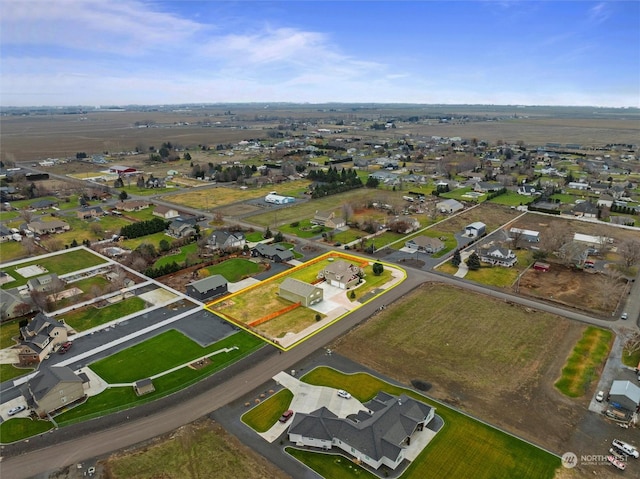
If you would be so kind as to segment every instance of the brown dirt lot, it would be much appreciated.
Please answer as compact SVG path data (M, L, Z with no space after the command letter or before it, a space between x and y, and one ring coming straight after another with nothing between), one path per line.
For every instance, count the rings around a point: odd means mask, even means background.
M562 395L553 387L570 352L583 331L585 327L559 317L526 309L443 285L426 284L337 341L332 348L358 362L407 384L414 380L421 380L432 385L427 394L444 401L557 452L562 452L587 406L587 398L570 399Z
M535 297L538 299L549 300L592 313L609 316L614 312L620 299L626 291L625 286L621 285L617 296L609 296L605 298L600 294L594 293L601 289L602 276L597 273L577 270L553 263L549 272L541 272L530 269L520 278L519 293Z
M481 221L487 225L486 229L488 233L517 217L521 212L507 208L501 205L486 203L481 203L480 205L462 212L459 214L435 226L434 229L446 233L463 233L466 226L475 221Z

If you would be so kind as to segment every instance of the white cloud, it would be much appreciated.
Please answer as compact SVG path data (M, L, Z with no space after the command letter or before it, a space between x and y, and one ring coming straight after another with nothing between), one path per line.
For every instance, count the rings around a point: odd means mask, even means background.
M605 2L601 2L591 7L588 11L588 16L589 20L593 23L599 24L607 20L611 13L609 5Z

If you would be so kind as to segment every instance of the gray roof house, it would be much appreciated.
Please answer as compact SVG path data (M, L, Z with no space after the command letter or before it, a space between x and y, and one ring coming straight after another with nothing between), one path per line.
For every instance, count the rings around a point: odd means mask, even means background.
M574 206L572 211L575 216L582 217L590 217L595 218L598 214L598 206L590 201L585 201Z
M342 260L339 260L328 264L325 268L318 273L318 279L324 279L329 284L343 289L347 289L359 283L361 274L363 274L362 269L355 265Z
M232 232L220 230L214 230L207 240L209 247L213 249L228 250L236 248L242 248L246 243L245 235L241 232Z
M324 407L310 413L296 413L288 432L289 440L299 446L317 447L326 450L336 447L343 450L349 455L371 467L377 469L383 465L395 470L405 458L404 448L411 443L412 438L420 434L434 417L435 409L406 395L395 397L380 391L376 397L364 405L368 410L342 419Z
M27 314L34 311L34 307L29 298L25 298L21 296L16 288L12 288L14 289L0 290L0 319L2 320L14 318Z
M30 408L34 410L39 417L44 417L62 408L67 407L85 398L85 394L82 379L78 376L69 368L65 367L40 368L36 375L32 378L20 388L21 392Z
M281 283L278 294L282 298L296 303L300 303L303 307L308 307L323 300L323 290L320 288L311 284L292 278L287 278Z
M193 298L203 301L226 293L228 289L228 281L221 275L212 275L201 280L189 283L186 287L186 294Z
M609 404L617 408L626 409L627 411L634 412L640 405L640 387L628 380L614 380L609 393Z
M58 277L56 273L48 274L29 279L27 282L27 285L30 291L47 292L51 290L53 286L57 283Z
M259 243L252 249L252 256L261 256L276 262L286 262L291 260L295 257L292 251L285 247L278 244L274 245Z
M437 238L433 238L425 236L417 236L407 241L405 244L406 247L417 251L426 253L431 254L438 252L445 248L445 244L441 240Z
M482 262L500 266L511 267L517 263L517 257L512 250L498 246L490 246L487 248L483 248L479 256Z
M67 341L67 331L65 326L62 322L48 317L40 312L24 327L20 328L22 338L18 354L19 364L24 365L30 365L40 362L59 345Z
M186 238L192 236L196 234L196 230L193 222L189 221L185 221L180 218L177 218L172 221L168 227L167 232L172 236L179 238Z
M343 227L346 225L346 221L342 218L336 216L335 212L331 211L316 211L314 217L311 221L312 223L324 226L328 228L336 229L337 228Z

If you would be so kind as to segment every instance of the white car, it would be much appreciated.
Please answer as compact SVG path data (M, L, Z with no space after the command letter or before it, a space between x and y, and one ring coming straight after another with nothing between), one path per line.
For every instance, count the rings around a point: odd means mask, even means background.
M12 416L26 409L25 406L21 405L22 406L17 406L10 409L7 414L9 415L7 416Z
M599 391L596 396L595 398L597 402L602 402L604 399L604 391Z
M349 399L351 398L351 394L344 390L338 390L337 393L338 396L345 399Z

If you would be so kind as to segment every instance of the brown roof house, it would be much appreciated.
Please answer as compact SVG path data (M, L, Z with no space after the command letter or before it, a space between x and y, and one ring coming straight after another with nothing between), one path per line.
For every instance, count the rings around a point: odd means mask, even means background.
M299 303L303 306L308 307L323 300L323 290L320 288L311 284L292 278L287 278L281 283L278 294L282 298L291 301L295 303Z
M21 392L30 408L40 417L45 417L61 409L69 406L84 399L85 395L83 384L83 380L78 376L68 367L53 367L49 368L45 367L40 369L31 379L20 388Z
M146 201L140 200L130 200L132 201L127 201L116 204L115 208L118 210L128 212L139 211L150 207L150 203Z
M35 234L41 235L42 234L46 234L61 233L70 230L70 226L66 222L59 220L53 220L44 222L38 221L34 221L27 224L27 229Z
M22 339L19 349L19 364L24 366L39 363L59 345L67 341L67 329L63 323L54 319L48 317L42 313L38 313L28 324L20 329Z
M158 216L165 219L171 219L180 216L179 211L173 208L162 205L159 205L154 208L153 215Z
M331 211L316 211L313 219L311 222L314 224L322 225L322 226L333 229L344 227L346 225L346 221L342 218L336 217L335 212Z
M417 236L407 241L405 244L406 247L417 251L432 254L436 253L444 249L445 245L441 240L437 238L433 238L425 236Z
M342 260L339 260L328 264L324 269L319 272L317 277L324 280L331 285L344 289L348 289L358 284L364 274L363 270L359 267L355 265Z

